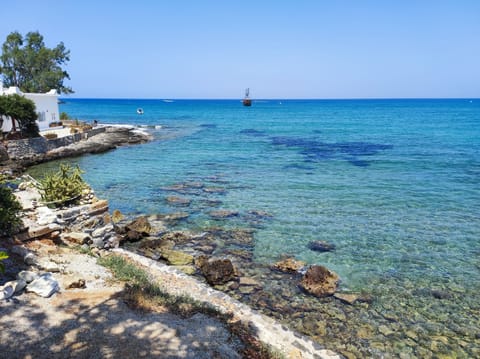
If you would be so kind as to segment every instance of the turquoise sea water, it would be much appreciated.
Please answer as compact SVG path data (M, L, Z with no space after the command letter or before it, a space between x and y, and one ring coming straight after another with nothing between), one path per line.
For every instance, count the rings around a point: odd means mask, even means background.
M359 356L386 357L430 357L443 354L464 357L480 356L480 99L430 100L275 100L255 101L250 109L233 100L142 100L66 99L60 110L82 120L143 126L155 136L155 140L145 145L120 148L111 152L74 159L86 172L85 177L100 197L109 199L112 209L120 209L124 214L169 213L180 210L165 199L172 194L165 189L175 184L198 182L225 192L189 193L191 204L183 210L191 216L178 227L196 230L220 225L229 228L254 228L253 263L268 266L285 253L310 264L322 264L340 274L342 290L360 291L373 295L373 303L345 307L334 300L319 300L311 306L322 306L322 317L314 320L332 323L304 331L331 349ZM237 210L239 216L219 221L210 216L212 200L217 200L215 209ZM336 251L321 253L310 250L307 245L314 240L323 240L336 245ZM259 221L252 216L252 211L269 213L267 219ZM138 107L144 108L144 115L135 114ZM301 325L291 319L292 326Z

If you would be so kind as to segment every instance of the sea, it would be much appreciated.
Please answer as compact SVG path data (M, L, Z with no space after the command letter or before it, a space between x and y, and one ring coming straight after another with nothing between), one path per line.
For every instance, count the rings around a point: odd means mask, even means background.
M226 235L219 236L212 255L241 256L242 271L259 282L255 288L223 288L226 292L348 358L467 358L480 357L480 99L266 100L254 100L251 107L243 107L240 100L64 99L59 110L81 121L137 126L153 135L153 140L146 144L121 147L109 152L69 159L85 171L83 176L100 198L108 199L111 210L117 209L127 216L181 213L186 215L171 228L201 233L215 228L225 234L240 229L251 233L251 242L232 250L232 242L222 243ZM363 299L351 305L332 297L318 298L301 291L296 274L284 275L271 269L273 264L286 257L327 267L340 276L339 292L360 294ZM323 252L310 249L313 241L326 241L333 250ZM31 173L38 176L59 163L47 163L31 169ZM177 195L188 200L181 202L167 199Z

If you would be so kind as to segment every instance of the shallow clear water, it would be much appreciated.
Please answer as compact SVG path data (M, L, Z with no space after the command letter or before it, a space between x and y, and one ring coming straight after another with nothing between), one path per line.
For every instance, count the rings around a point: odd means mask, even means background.
M216 209L238 210L240 216L220 222L225 227L255 227L254 261L269 265L285 253L312 264L323 264L340 274L342 290L359 290L374 294L375 302L368 310L362 307L349 309L345 321L353 325L367 322L377 329L383 312L391 312L395 319L385 321L387 326L399 323L394 335L373 329L371 337L357 339L355 347L367 340L371 356L403 352L413 356L428 356L432 353L456 353L461 357L479 353L480 275L480 100L413 100L255 101L251 108L242 107L240 101L82 100L67 99L60 110L80 119L105 123L125 123L144 126L155 135L155 141L144 145L120 148L111 152L74 159L86 172L85 177L100 197L109 199L112 209L119 209L126 214L175 212L179 209L164 199L170 195L164 188L179 183L198 181L209 187L225 189L224 193L195 193L190 196L191 206L180 209L191 213L190 219L182 224L183 228L199 229L220 224L209 215L208 200L216 199L222 202ZM313 240L323 240L337 245L334 252L320 253L309 250L308 243ZM268 212L272 218L255 224L249 215L252 210ZM417 326L420 338L405 337L405 330ZM372 342L380 342L385 341L404 343L372 349ZM331 349L349 351L344 341ZM144 116L135 114L138 107L144 108ZM43 165L33 171L40 172L50 165ZM441 343L433 349L431 342Z

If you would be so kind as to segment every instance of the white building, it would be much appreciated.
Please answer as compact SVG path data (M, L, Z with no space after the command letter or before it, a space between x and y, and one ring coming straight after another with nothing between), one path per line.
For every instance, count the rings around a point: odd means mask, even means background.
M17 87L2 88L4 83L0 82L0 95L6 95L17 94L31 100L35 103L36 111L38 115L37 123L41 131L49 128L50 123L60 121L58 102L58 98L59 96L56 90L51 90L46 93L24 93ZM12 128L12 123L11 119L3 117L1 126L2 132L10 132Z

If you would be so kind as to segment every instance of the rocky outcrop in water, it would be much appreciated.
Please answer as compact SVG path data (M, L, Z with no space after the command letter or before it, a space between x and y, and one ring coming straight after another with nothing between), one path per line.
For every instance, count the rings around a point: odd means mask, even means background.
M320 265L312 265L307 271L303 277L300 283L300 287L307 292L312 294L318 297L324 297L333 295L337 289L338 283L340 279L338 275L332 271L325 267Z
M299 261L294 259L294 258L289 257L281 260L277 262L273 265L273 268L282 272L289 273L296 273L300 271L306 264L305 262Z
M236 272L234 267L232 263L229 259L209 258L205 256L198 256L195 261L196 266L198 267L205 278L210 285L218 285L223 284L235 278L236 276Z

